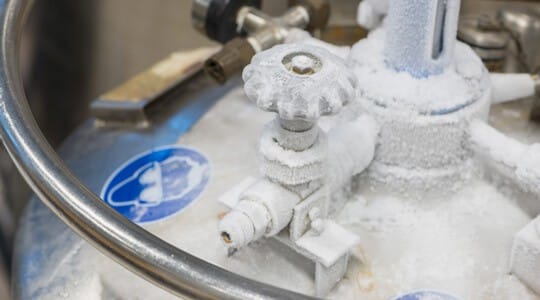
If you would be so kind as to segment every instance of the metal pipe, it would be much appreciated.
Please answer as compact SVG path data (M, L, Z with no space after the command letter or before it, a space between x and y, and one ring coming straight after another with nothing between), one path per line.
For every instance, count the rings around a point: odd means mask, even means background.
M532 75L524 73L491 73L490 77L492 85L492 103L495 104L507 102L530 97L537 95L537 91L540 83L536 75Z
M43 202L74 230L98 249L140 276L157 285L175 294L200 299L310 299L309 297L293 293L241 277L197 258L176 248L129 221L114 211L80 182L68 169L44 138L30 112L22 86L18 63L20 35L26 15L33 1L29 0L8 0L0 3L1 34L0 39L0 134L9 153L27 182Z

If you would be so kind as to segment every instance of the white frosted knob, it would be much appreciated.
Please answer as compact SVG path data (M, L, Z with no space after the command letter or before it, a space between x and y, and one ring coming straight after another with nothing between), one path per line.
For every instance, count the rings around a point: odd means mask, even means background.
M250 64L244 69L243 76L245 83L244 89L249 99L256 103L262 110L277 112L280 118L286 120L297 120L316 121L320 116L338 113L343 106L355 99L356 85L356 78L346 65L344 60L324 49L310 45L298 44L288 44L276 46L256 55Z

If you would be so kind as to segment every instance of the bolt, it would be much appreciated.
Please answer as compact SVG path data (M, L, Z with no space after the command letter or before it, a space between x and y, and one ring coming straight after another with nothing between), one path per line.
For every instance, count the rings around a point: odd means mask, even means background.
M292 58L292 69L295 73L303 75L311 74L315 73L315 61L309 57L304 55L299 55Z
M284 58L282 62L285 67L292 73L299 75L312 75L318 72L322 67L322 61L316 56L310 53L304 52L296 52L288 55Z

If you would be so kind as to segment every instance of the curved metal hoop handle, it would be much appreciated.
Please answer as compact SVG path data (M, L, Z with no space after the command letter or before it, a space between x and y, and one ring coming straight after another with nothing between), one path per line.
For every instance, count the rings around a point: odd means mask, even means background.
M80 235L100 250L127 268L157 285L175 294L200 299L313 299L244 278L199 259L174 247L129 221L110 208L78 180L68 169L42 135L30 111L22 86L18 63L19 59L19 41L26 14L31 6L33 0L0 0L0 19L1 23L0 50L0 134L9 153L27 182L43 202L59 217Z

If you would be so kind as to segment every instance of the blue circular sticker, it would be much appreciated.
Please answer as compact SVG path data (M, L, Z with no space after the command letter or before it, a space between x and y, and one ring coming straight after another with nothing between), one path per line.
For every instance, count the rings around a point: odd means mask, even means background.
M180 212L193 202L201 195L209 181L210 171L210 166L206 157L196 150L178 146L168 146L146 152L131 159L118 168L107 180L101 194L102 199L113 208L127 218L137 223L146 223L158 221L174 215Z
M449 294L437 291L431 290L420 290L416 291L410 292L408 293L392 299L394 300L459 300L458 298Z

